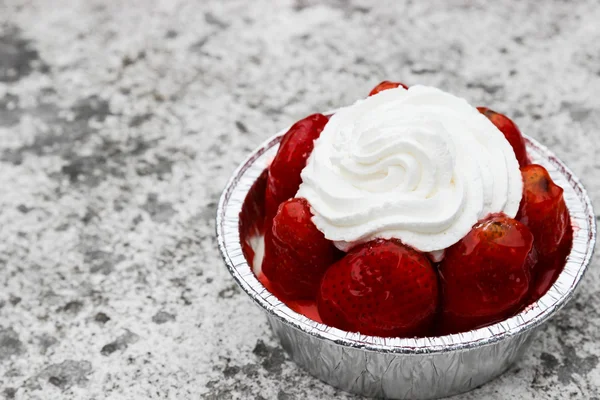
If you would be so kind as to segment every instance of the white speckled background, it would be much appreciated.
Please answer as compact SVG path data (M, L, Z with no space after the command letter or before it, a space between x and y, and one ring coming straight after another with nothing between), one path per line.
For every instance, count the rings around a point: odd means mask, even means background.
M596 204L600 204L600 96L600 5L594 0L571 2L380 1L140 0L118 1L0 0L0 395L7 399L271 399L354 398L313 379L290 362L272 337L262 313L234 285L219 256L214 235L215 203L228 177L247 152L277 130L310 113L351 103L383 79L435 85L508 114L529 134L554 150L582 179ZM508 374L458 399L600 399L600 274L596 257L577 298L544 329L531 351Z

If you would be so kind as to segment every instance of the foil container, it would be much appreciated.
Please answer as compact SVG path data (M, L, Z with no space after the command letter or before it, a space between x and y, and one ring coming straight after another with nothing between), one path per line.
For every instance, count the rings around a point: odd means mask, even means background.
M255 275L247 260L252 258L253 250L248 238L255 231L260 230L261 218L256 218L256 225L252 225L252 215L260 215L265 182L265 169L276 153L283 131L261 144L237 169L223 191L218 207L216 228L219 248L228 269L239 285L265 313L272 328L284 348L295 362L316 377L340 389L365 396L395 399L435 399L468 391L500 375L522 356L529 346L538 328L568 302L584 274L594 251L596 236L595 218L590 199L576 176L548 149L533 139L526 137L528 153L533 163L541 164L548 170L553 180L564 189L564 197L569 210L574 231L573 246L564 269L548 292L536 302L513 317L490 326L467 332L439 337L413 338L382 338L347 332L321 324L293 311L264 288Z

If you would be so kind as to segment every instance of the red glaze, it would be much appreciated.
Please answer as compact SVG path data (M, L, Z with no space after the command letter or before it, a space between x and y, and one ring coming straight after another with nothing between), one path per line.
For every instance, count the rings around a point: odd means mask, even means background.
M530 287L532 268L536 261L536 254L533 250L533 236L525 225L504 215L494 215L489 218L476 224L470 232L460 241L448 249L439 269L442 289L442 322L441 331L445 334L466 331L490 324L508 318L524 306Z
M552 285L562 270L567 256L571 250L573 232L570 222L570 216L563 197L563 189L554 183L545 168L539 165L533 164L521 169L524 184L523 195L517 219L528 226L534 237L535 243L540 259L536 266L534 275L535 281L531 296L532 301L539 299Z
M543 296L552 286L565 266L567 257L571 251L572 243L573 231L572 229L568 229L557 251L547 256L540 256L538 263L534 266L534 279L530 295L529 303L533 303Z
M312 216L308 202L304 199L296 198L285 201L281 204L273 221L271 229L265 233L265 254L262 266L262 271L272 284L275 293L283 300L314 299L321 279L326 269L343 255L315 226L311 220Z
M306 162L314 147L314 141L318 138L329 118L321 114L313 114L295 123L283 137L278 152L270 165L265 198L267 227L270 225L270 221L275 215L280 204L285 201L295 196L301 183L300 172L306 166Z
M346 256L333 246L312 223L309 204L303 199L292 199L301 184L300 173L329 117L318 114L312 115L296 123L284 136L279 150L271 165L257 181L251 190L240 215L240 231L244 256L252 263L254 254L249 238L265 232L265 256L261 272L257 276L261 283L293 310L314 320L349 331L378 336L420 336L461 332L498 322L511 316L546 293L563 269L572 245L573 229L563 197L563 190L554 183L545 169L538 165L529 165L523 138L515 124L505 116L484 107L478 107L503 133L511 145L522 168L524 191L517 222L503 215L494 215L476 224L466 237L447 250L444 261L434 266L423 254L405 246L396 240L376 240L352 249ZM399 86L407 88L403 83L384 81L372 90L370 95ZM438 320L441 325L434 330L433 323ZM439 268L439 282L436 272Z
M318 310L324 323L348 331L385 337L401 337L424 336L430 333L438 305L438 283L436 274L427 257L395 240L376 240L353 249L341 260L329 268L322 280L317 300Z
M294 311L307 317L308 318L320 323L324 323L323 322L318 311L317 305L315 299L309 300L297 300L287 301L286 304Z
M257 276L257 278L261 283L269 292L273 293L274 291L272 283L270 281L261 270L256 276Z
M297 300L279 299L282 301L289 307L296 312L305 316L317 322L321 323L323 322L320 317L318 312L317 307L315 300ZM267 277L261 272L257 276L257 278L269 292L274 293L274 290L273 286Z
M403 87L404 89L408 89L408 86L404 84L399 82L383 81L376 86L375 86L369 94L369 96L371 96L376 94L382 91L399 87Z
M523 137L518 127L513 121L503 114L494 111L486 107L477 107L477 109L489 119L504 135L511 145L515 153L517 159L521 167L528 165L529 161L527 156L525 142Z

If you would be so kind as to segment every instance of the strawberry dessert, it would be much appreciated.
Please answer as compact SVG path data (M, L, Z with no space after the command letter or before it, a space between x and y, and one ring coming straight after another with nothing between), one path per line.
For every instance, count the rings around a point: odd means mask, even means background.
M295 123L283 137L277 153L266 172L257 197L261 219L255 224L265 240L255 246L246 246L245 254L265 288L294 310L314 320L345 331L383 337L421 337L457 333L489 325L511 317L544 295L563 269L572 244L572 229L562 190L542 166L530 163L523 137L516 124L506 116L484 107L475 108L462 99L432 87L384 81L372 90L369 96L328 116L316 113Z

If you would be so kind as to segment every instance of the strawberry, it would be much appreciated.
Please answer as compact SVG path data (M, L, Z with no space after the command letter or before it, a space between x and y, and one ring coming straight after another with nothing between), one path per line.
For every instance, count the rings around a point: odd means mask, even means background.
M378 239L354 248L342 259L329 268L322 279L317 299L318 310L324 323L343 330L385 337L407 337L427 335L432 327L438 305L438 283L435 271L426 256L404 245L400 241Z
M524 139L518 127L513 121L503 114L494 111L485 107L477 107L478 111L486 116L504 135L509 142L513 149L516 157L521 167L528 165L529 163Z
M564 266L566 258L570 251L572 242L572 230L569 213L563 197L563 189L554 183L545 168L539 165L534 164L521 168L524 183L523 196L517 218L530 229L534 237L535 246L541 258L535 268L535 282L531 297L534 301L538 299L551 287Z
M570 228L570 216L563 197L563 189L554 183L545 168L536 164L532 164L521 169L523 180L523 196L517 218L524 224L528 226L534 237L536 248L541 256L547 256L557 251L565 235Z
M329 118L321 114L313 114L295 123L282 138L277 154L268 168L269 172L265 198L267 228L277 211L278 207L282 202L295 196L301 183L300 172L306 167L306 162L314 147L314 141L318 138Z
M376 86L375 86L369 94L369 96L371 96L376 94L382 91L399 87L403 87L404 89L408 89L408 86L404 84L399 82L383 81Z
M272 284L275 294L279 296L284 300L314 299L321 279L326 269L343 255L316 227L311 220L312 216L308 202L300 197L285 201L280 205L277 213L272 222L271 229L265 233L265 254L262 266L262 271Z
M442 294L442 324L441 329L444 334L466 331L490 324L511 316L523 306L530 288L531 271L536 259L536 254L533 248L533 236L524 224L501 214L497 214L477 223L463 239L446 250L446 255L440 266L440 271Z

